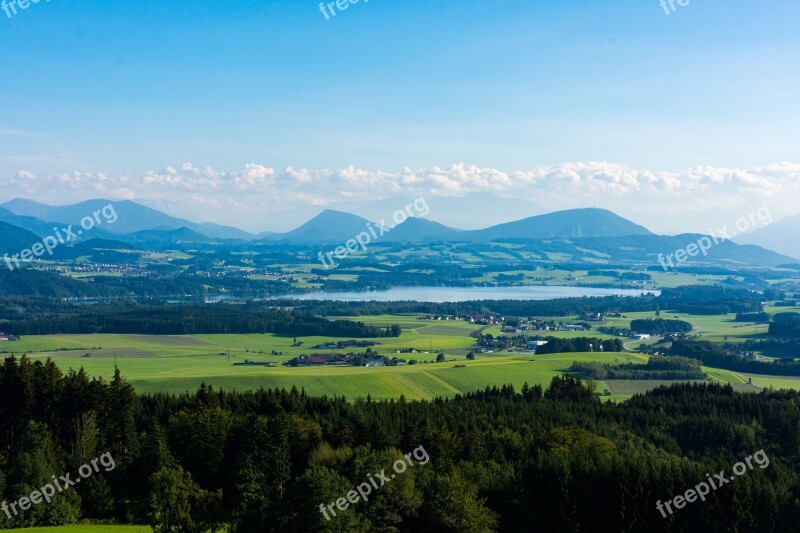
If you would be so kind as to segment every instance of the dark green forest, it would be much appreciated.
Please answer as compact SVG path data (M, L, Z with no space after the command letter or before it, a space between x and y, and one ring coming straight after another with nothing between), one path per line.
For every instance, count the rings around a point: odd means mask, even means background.
M160 531L197 532L224 525L232 532L273 531L441 532L598 531L793 531L800 516L800 394L788 391L738 394L728 386L706 384L663 387L619 405L601 402L591 388L568 376L553 379L550 387L492 388L451 399L420 402L308 397L301 389L230 393L202 386L194 395L137 395L118 373L110 383L90 378L81 371L63 375L53 364L10 358L0 368L0 491L6 501L15 500L104 452L112 454L117 466L10 520L0 513L1 527L70 523L80 518L152 524ZM753 470L664 519L655 504L667 500L706 479L707 473L730 472L733 464L763 448L770 460L768 468ZM422 445L429 455L429 463L415 466L327 522L319 511L320 504L333 502Z
M669 357L657 355L651 355L646 364L636 364L630 363L615 365L606 364L598 362L574 362L569 369L587 376L593 379L659 380L701 380L707 377L700 367L701 361L678 356Z
M306 311L276 308L262 303L250 303L238 305L212 304L142 304L131 302L87 306L56 306L55 309L46 307L26 313L25 302L15 309L0 311L0 330L10 331L17 335L70 334L107 333L174 335L201 333L273 333L286 335L366 338L385 337L399 337L402 329L396 325L381 328L350 320L329 320ZM36 318L24 318L28 313Z
M657 318L658 319L640 319L632 320L630 329L636 332L657 335L662 335L670 333L688 333L692 331L692 324L686 321Z

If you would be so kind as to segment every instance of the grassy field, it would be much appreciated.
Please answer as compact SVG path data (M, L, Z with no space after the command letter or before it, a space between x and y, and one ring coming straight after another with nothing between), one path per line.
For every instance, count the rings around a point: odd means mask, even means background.
M467 361L466 356L475 340L469 335L480 326L456 320L420 320L412 315L350 317L379 326L398 324L404 329L401 337L373 339L382 344L374 349L383 355L418 360L416 365L372 368L334 367L292 368L281 366L284 361L304 353L326 354L332 350L316 350L312 347L332 340L324 337L299 337L305 346L293 346L294 338L269 334L160 336L142 335L61 335L33 336L2 346L7 352L26 353L33 361L51 358L64 370L84 368L89 375L111 378L116 364L129 382L141 392L174 392L195 391L202 381L227 390L251 390L259 388L303 388L311 395L343 395L351 400L369 395L376 399L405 397L410 400L446 397L491 386L510 383L519 388L523 383L547 385L552 377L566 371L573 361L644 362L644 356L628 353L593 353L541 355L499 353L478 357L477 361ZM732 322L734 316L686 316L679 317L694 324L694 334L716 341L750 338L757 325ZM747 378L725 370L707 369L711 380L730 383L740 390L758 390L762 387L800 388L800 379L753 375L753 385L747 384ZM600 385L610 391L611 399L619 401L663 383L659 382L618 382L610 380ZM653 318L655 313L626 313L625 318L609 319L605 325L627 327L634 318ZM589 335L607 337L594 330L590 332L558 332L546 333L567 337ZM245 361L272 362L274 367L235 365ZM446 353L447 363L433 363L439 350ZM409 347L418 350L415 354L398 352ZM487 328L486 333L500 334L499 328ZM662 312L663 318L673 318L674 314Z
M464 356L448 354L446 363L423 363L398 367L359 368L347 367L311 367L307 368L236 366L232 363L245 359L280 362L288 357L256 354L232 350L245 344L259 348L270 341L267 335L166 337L160 342L152 337L134 336L98 335L79 338L70 336L66 339L78 344L90 340L99 345L126 345L132 348L105 348L90 351L92 358L82 357L83 350L72 352L53 352L30 354L31 359L51 358L64 370L84 367L89 374L108 378L112 376L115 362L113 354L117 354L116 363L125 377L141 392L173 392L194 391L202 381L227 389L248 390L264 387L303 388L311 395L344 395L351 399L370 395L375 399L399 397L402 393L408 399L430 399L438 396L451 397L460 392L469 392L490 385L512 384L518 388L525 382L547 385L552 377L564 372L574 360L600 360L607 362L637 360L640 356L633 354L556 354L544 356L518 355L479 356L476 361L467 361ZM404 354L431 362L435 358L434 354ZM231 344L231 358L217 354ZM54 337L51 342L63 342L64 337ZM456 345L457 336L449 342ZM203 350L206 354L193 354Z
M765 388L786 389L800 390L800 377L780 376L770 376L751 374L741 374L746 378L751 378L754 385Z

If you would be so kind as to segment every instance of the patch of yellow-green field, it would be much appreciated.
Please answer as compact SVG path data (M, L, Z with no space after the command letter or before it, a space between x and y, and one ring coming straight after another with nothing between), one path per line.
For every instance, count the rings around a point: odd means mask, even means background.
M706 373L710 380L721 383L728 383L732 385L742 384L746 384L747 380L738 373L728 370L712 368L703 366L701 370Z
M71 525L69 526L43 527L38 527L22 529L18 529L4 530L10 533L152 533L153 529L148 526L110 525Z
M770 376L751 374L742 374L746 378L751 378L754 385L765 388L785 389L800 390L800 377L778 376Z
M781 306L767 305L764 309L765 312L772 314L780 313L785 312L800 312L800 306L789 307Z

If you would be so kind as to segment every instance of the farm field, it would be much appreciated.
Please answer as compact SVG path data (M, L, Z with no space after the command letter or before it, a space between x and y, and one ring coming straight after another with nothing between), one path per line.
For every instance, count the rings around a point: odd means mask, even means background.
M746 378L752 378L753 384L764 388L787 389L800 390L800 377L782 376L771 376L751 374L741 374Z
M454 320L418 320L414 315L379 315L349 318L380 326L398 324L404 329L401 337L372 339L382 344L374 349L383 355L418 360L416 365L372 368L332 367L287 368L280 363L303 353L325 354L332 350L314 350L313 346L337 340L324 337L297 337L305 346L293 346L294 338L271 334L162 336L105 334L31 336L4 346L7 354L12 347L17 355L25 353L33 360L52 359L63 370L84 368L89 375L111 379L116 365L128 381L140 392L193 392L203 382L228 390L251 390L259 388L303 388L310 395L344 395L350 400L369 395L375 399L398 398L402 395L411 400L429 399L439 396L448 397L494 385L512 384L518 389L525 383L547 385L553 376L564 373L574 361L598 361L606 363L645 362L644 356L631 353L590 353L541 355L498 353L467 361L466 355L475 340L469 335L481 326ZM732 321L734 315L712 317L680 316L695 325L695 333L716 340L739 335L746 337L752 330ZM767 386L800 388L800 379L754 376L753 385L746 384L746 378L724 370L706 369L710 379L731 384L739 390L757 390ZM666 382L635 382L610 380L599 385L600 392L606 387L611 395L604 398L620 401ZM654 318L654 313L627 313L624 318L607 320L607 325L626 326L635 318ZM552 332L559 336L604 335L592 332ZM246 360L273 363L274 367L235 364ZM439 349L446 353L447 363L433 363ZM396 353L411 347L420 353ZM673 314L662 311L662 317L672 318ZM486 332L500 333L489 327Z
M296 386L313 395L344 395L351 400L369 395L374 399L397 398L403 395L408 399L430 399L438 396L451 397L458 393L473 391L487 386L511 383L518 388L524 383L547 385L552 377L566 371L574 360L600 360L608 363L634 361L642 357L635 354L555 354L546 356L512 355L481 356L475 361L468 361L462 356L447 355L448 362L376 368L328 367L291 368L287 367L235 366L232 362L246 358L261 361L283 361L287 356L264 356L245 353L232 356L176 354L180 350L188 351L193 348L151 345L148 350L147 343L156 344L153 340L143 341L132 336L131 344L140 344L136 349L116 349L118 355L116 363L127 380L141 392L173 392L194 391L203 381L219 388L245 390ZM113 375L114 365L113 349L93 350L90 358L63 353L31 354L33 360L51 357L62 370L84 368L88 374L108 379ZM107 336L92 336L93 342L109 344ZM410 356L432 360L434 355L422 353ZM186 337L187 342L195 342L197 337ZM114 338L115 342L124 343L124 338ZM251 339L237 339L250 344ZM156 355L165 351L168 355Z

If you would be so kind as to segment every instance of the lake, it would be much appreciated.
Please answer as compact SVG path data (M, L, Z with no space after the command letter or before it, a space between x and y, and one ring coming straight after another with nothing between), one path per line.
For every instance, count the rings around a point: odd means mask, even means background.
M382 291L324 292L319 292L279 296L272 299L314 300L325 301L414 301L438 303L483 300L547 300L563 298L602 296L638 296L645 292L650 292L656 295L661 294L658 290L619 289L561 286L524 286L522 287L398 287Z

